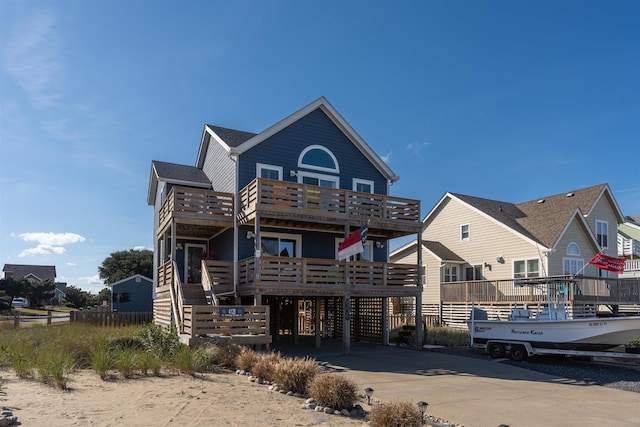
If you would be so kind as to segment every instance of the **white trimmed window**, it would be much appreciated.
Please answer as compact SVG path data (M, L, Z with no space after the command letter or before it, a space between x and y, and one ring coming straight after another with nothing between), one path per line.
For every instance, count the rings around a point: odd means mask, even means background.
M571 256L580 256L580 249L578 245L574 242L571 242L567 247L566 255Z
M301 247L302 235L263 232L260 237L261 243L261 255L266 256L295 257L301 257L302 250Z
M458 280L458 266L454 265L444 266L444 282L457 282Z
M259 163L256 163L256 177L277 180L282 180L283 170L282 166L277 166Z
M337 159L330 150L320 145L312 145L305 148L301 153L298 160L298 167L316 170L325 172L340 173Z
M319 174L310 172L302 171L298 171L298 182L304 184L316 185L316 186L332 188L339 188L339 177L335 176Z
M353 181L353 187L352 187L354 191L366 193L374 193L374 182L369 180L354 178Z
M608 248L608 222L599 220L596 220L596 235L597 239L600 249L604 249Z
M563 260L563 274L575 274L583 269L584 265L584 260L582 259L564 257Z
M470 239L470 225L468 224L462 224L460 228L460 237L461 241L466 241Z
M539 259L530 259L526 260L515 260L513 266L514 276L517 280L519 278L540 277L540 263Z

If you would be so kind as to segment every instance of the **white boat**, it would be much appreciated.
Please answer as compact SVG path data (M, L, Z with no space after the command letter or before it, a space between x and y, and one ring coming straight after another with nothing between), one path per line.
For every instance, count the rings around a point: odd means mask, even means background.
M558 297L562 292L553 292L557 285L566 285L566 280L552 283L541 281L524 281L517 283L522 286L544 286L549 299L547 307L537 313L525 308L514 308L508 320L489 320L485 310L474 307L468 325L472 341L476 345L485 345L489 342L526 342L538 348L576 350L603 350L626 344L640 337L640 316L570 318L565 305ZM556 300L552 301L551 294Z

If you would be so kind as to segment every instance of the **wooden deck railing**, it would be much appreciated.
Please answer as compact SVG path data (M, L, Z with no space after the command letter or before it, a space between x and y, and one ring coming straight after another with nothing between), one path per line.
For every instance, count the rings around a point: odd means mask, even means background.
M192 336L213 335L231 338L241 344L266 344L271 342L269 314L269 306L184 306L184 332ZM239 339L244 335L245 339Z
M301 215L306 213L328 217L341 218L359 218L363 221L379 219L386 221L395 221L420 224L420 204L418 200L408 199L376 194L364 193L341 189L329 188L291 182L256 178L239 192L240 211L246 214L257 209Z
M486 281L450 282L441 284L441 300L446 303L467 303L473 300L478 303L511 302L543 303L547 301L547 294L541 288L526 286L517 286L514 279ZM557 288L556 295L574 303L617 304L629 304L640 303L640 281L633 279L599 278L578 276L574 279L570 276L556 276L555 279L567 279L566 284Z
M410 286L418 286L418 265L372 262L351 262L323 259L261 256L256 266L256 258L249 258L240 262L239 269L239 286L257 281L262 282L287 283L303 285L343 285L347 283L351 285Z
M159 212L159 224L163 224L170 220L172 215L183 217L217 219L221 219L232 221L233 217L234 202L234 198L233 194L213 191L209 190L184 187L173 187L162 205Z
M208 302L213 305L218 305L218 302L216 294L216 289L224 288L228 288L233 285L233 261L202 260L201 268L204 273L202 276L202 283Z

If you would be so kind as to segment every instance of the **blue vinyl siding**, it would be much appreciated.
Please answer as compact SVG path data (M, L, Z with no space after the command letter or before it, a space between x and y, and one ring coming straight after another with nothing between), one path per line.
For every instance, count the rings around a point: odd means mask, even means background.
M139 282L136 282L136 277L134 276L120 283L113 285L112 289L113 295L113 309L119 312L151 312L153 309L153 283L151 280L141 277ZM127 302L117 302L116 300L118 295L123 295L126 294Z
M229 157L229 153L207 133L207 137L210 139L207 145L205 161L202 169L212 183L212 187L214 191L236 193L235 184L235 162Z
M330 150L338 160L340 172L340 188L351 190L353 186L353 178L363 179L373 181L375 193L380 194L387 194L387 183L384 177L376 168L329 118L321 109L317 109L281 131L247 151L240 156L240 188L244 187L256 177L256 163L264 163L283 167L283 180L297 182L297 177L290 177L290 170L298 171L304 169L298 167L298 157L305 148L311 145L320 145Z

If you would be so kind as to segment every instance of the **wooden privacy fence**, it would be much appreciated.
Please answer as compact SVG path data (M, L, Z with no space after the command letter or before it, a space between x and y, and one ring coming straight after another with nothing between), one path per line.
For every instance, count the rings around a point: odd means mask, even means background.
M86 310L82 310L80 311L74 311L70 313L70 323L82 323L100 326L105 326L120 327L134 325L144 325L153 321L153 312L120 312L108 311Z
M184 333L192 337L199 336L215 336L222 339L226 337L239 344L268 344L272 342L269 327L269 306L211 306L207 305L197 306L186 305L184 309Z

